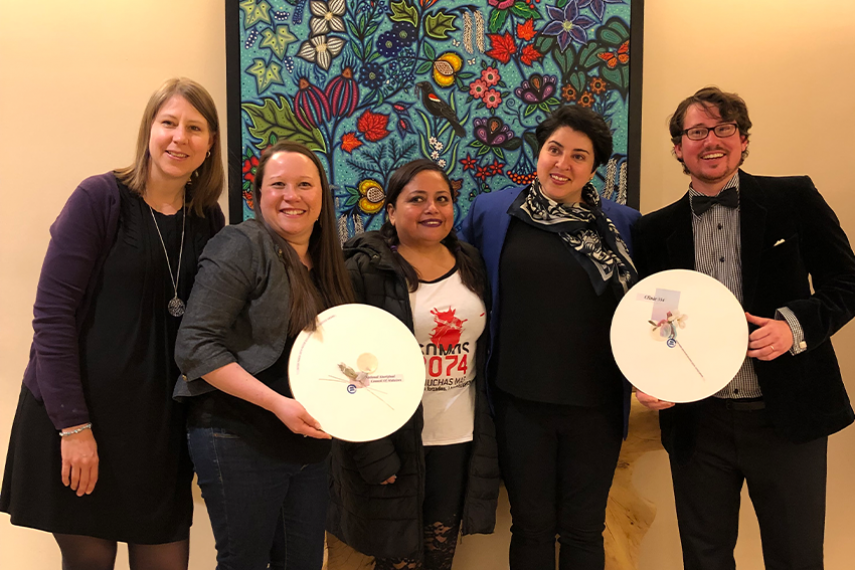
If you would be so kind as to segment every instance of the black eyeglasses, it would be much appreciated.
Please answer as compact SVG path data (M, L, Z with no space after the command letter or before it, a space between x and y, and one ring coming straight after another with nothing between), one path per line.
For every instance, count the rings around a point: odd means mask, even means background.
M691 127L682 131L681 134L685 135L689 140L698 141L706 139L711 131L715 133L718 138L726 138L735 134L738 128L735 123L724 123L711 128L700 126Z

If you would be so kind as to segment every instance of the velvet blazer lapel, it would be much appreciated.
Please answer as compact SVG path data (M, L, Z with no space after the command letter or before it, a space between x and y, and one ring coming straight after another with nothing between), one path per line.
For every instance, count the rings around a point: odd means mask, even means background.
M740 170L739 175L741 248L743 289L743 307L751 307L756 293L759 276L761 254L763 249L763 240L766 230L767 209L763 204L763 194L754 177Z
M692 222L692 215L688 191L676 204L670 222L673 231L666 240L668 255L668 267L676 269L684 269L695 270L694 244Z

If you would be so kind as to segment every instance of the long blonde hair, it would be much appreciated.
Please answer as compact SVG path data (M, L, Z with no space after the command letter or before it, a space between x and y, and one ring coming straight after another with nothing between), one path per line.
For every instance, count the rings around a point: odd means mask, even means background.
M214 205L223 191L225 178L222 162L222 155L218 114L214 101L206 89L194 81L187 78L179 77L167 80L151 96L141 119L134 162L129 166L114 171L117 178L137 194L144 195L151 159L149 148L151 128L155 118L161 107L174 96L179 95L187 100L206 120L213 140L209 155L192 176L187 188L187 204L197 216L203 216L204 209Z

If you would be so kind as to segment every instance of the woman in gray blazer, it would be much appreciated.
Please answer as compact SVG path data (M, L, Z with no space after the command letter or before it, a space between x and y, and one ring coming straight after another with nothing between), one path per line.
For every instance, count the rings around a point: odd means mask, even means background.
M219 570L267 568L276 537L284 530L287 569L321 570L328 483L326 460L330 447L329 437L299 403L293 399L288 382L288 357L296 336L305 328L314 329L318 312L353 299L338 240L332 195L321 163L309 149L299 143L281 141L263 152L257 171L253 195L256 218L224 229L205 249L177 342L176 359L183 374L175 393L189 402L188 432L191 453L215 536Z

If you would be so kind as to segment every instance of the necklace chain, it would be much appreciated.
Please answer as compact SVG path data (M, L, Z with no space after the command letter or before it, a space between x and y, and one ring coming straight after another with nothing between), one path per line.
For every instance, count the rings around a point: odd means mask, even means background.
M154 209L149 205L150 211L166 258L168 273L174 289L174 296L168 305L168 311L174 316L178 317L184 314L184 303L178 296L178 284L180 276L180 271L185 233L186 223L186 191L182 198L182 209L183 213L182 222L182 230L179 253L178 264L176 269L174 279L173 276L171 266L168 254L162 234L160 230L154 213Z

